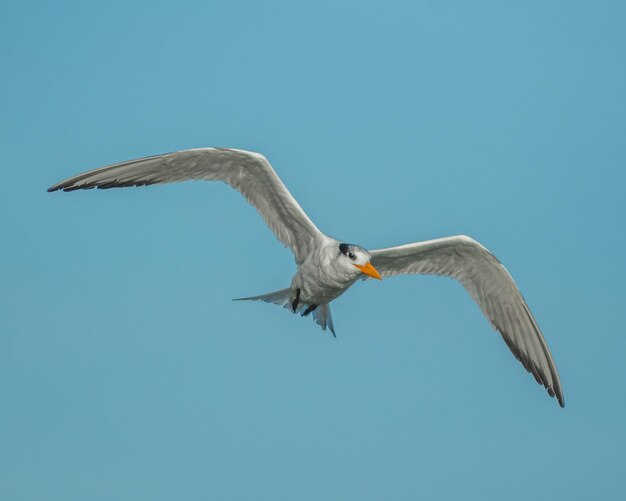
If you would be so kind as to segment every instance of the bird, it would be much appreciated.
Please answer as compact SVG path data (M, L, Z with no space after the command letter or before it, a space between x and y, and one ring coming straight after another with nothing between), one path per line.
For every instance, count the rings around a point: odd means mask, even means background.
M293 252L297 269L289 287L265 294L237 299L244 301L261 301L281 306L296 314L311 316L322 329L336 335L329 304L344 293L358 280L381 279L398 275L436 275L450 277L461 283L480 308L494 329L498 331L512 353L559 404L564 408L564 396L556 365L539 327L519 289L503 264L479 242L465 235L458 235L374 250L333 238L318 229L285 186L267 159L261 153L229 148L195 148L131 160L95 169L69 178L50 187L48 192L98 188L103 189L160 184L192 180L222 181L241 193L258 212L281 243Z

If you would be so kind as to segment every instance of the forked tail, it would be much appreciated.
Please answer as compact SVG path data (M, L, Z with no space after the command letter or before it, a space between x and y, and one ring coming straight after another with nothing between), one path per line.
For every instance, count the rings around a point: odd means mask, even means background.
M278 305L283 307L294 313L298 313L302 316L308 316L311 312L315 322L325 331L327 327L336 338L336 336L330 308L328 304L313 305L302 302L297 302L294 310L291 298L291 290L288 288L261 295L234 299L234 301L261 301Z

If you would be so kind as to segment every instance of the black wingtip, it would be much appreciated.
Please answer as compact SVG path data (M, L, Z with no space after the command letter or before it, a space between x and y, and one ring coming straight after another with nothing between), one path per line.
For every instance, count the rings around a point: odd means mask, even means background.
M565 407L563 394L561 392L557 393L554 390L551 386L549 386L546 388L549 395L557 400L560 407L563 408Z

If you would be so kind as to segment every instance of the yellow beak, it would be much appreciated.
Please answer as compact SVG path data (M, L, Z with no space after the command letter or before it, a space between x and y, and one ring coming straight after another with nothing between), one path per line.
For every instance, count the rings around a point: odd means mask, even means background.
M383 280L380 274L376 268L370 263L372 262L369 262L364 265L359 265L355 264L353 265L362 271L362 273L379 280Z

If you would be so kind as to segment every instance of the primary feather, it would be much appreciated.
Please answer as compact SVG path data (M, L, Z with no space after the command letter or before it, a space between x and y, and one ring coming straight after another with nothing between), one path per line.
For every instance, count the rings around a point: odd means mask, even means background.
M290 247L294 253L297 264L301 263L310 252L322 235L281 181L265 157L257 153L233 149L211 148L199 148L143 158L115 164L90 171L70 178L54 185L48 191L62 190L67 191L95 188L103 189L169 183L190 180L215 180L224 182L240 192L258 211L270 228L284 245Z
M499 331L512 353L535 378L538 382L544 385L552 397L556 396L560 405L564 407L564 399L557 370L541 332L522 295L506 268L483 246L471 238L464 236L456 236L371 251L372 263L384 277L402 274L420 274L449 276L459 281L468 291L495 329Z

